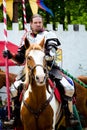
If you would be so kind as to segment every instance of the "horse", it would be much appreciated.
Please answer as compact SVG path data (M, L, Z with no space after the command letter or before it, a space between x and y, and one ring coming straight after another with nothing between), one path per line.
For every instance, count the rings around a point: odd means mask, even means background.
M76 82L73 83L75 83L76 91L76 106L79 113L80 114L85 118L83 120L85 121L82 121L82 126L83 124L85 128L85 125L87 128L87 88L83 87L83 86ZM77 79L78 79L87 85L87 76L80 75L82 76L78 76Z
M75 82L76 90L76 103L77 109L81 112L79 113L83 113L83 114L87 119L87 88L86 88ZM77 78L83 82L83 83L87 84L87 76L80 76ZM82 102L81 103L81 101L82 101ZM82 106L84 107L81 107Z
M2 70L0 68L0 89L4 86L6 86L6 73ZM10 85L14 82L16 75L17 74L9 73L9 83Z
M58 120L58 117L60 117L61 105L61 103L59 103L54 94L54 88L52 89L49 84L48 86L47 80L48 74L47 75L47 70L45 66L45 62L44 58L45 54L43 50L44 44L44 42L42 41L38 44L30 44L28 40L25 40L25 41L27 48L25 58L26 56L25 69L25 77L24 86L23 100L22 100L20 112L21 118L22 123L24 127L24 130L54 130L55 128L55 126Z

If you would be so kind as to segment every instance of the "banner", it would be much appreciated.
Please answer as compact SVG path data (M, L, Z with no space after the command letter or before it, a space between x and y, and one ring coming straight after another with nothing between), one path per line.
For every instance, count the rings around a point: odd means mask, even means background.
M13 17L13 0L6 0L6 9L7 13L10 18L11 21ZM0 5L4 4L3 3L3 0L0 0Z
M54 16L52 11L44 4L44 0L37 0L37 3L40 8L46 11L52 15L53 16Z
M37 14L38 13L38 9L37 0L29 0L29 3L33 14Z

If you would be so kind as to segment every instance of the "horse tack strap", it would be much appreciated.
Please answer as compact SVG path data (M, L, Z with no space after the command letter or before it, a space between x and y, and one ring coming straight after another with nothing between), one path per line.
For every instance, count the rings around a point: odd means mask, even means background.
M52 92L49 98L48 97L48 101L47 99L43 105L42 105L40 109L35 111L32 107L23 100L23 102L26 107L35 117L35 119L39 118L40 115L43 111L48 105L52 99L53 97L53 92Z
M48 82L49 82L51 88L55 90L54 91L55 96L60 103L62 102L61 99L60 93L58 89L54 84L50 78L48 78Z

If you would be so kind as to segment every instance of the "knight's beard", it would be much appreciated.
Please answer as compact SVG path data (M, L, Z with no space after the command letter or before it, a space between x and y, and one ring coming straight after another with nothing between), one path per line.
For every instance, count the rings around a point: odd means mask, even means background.
M38 28L34 30L32 29L34 28L31 28L32 32L36 34L37 33L42 32L44 30L43 27L42 28Z
M36 32L37 32L37 33L42 31L42 28L40 28L33 31Z

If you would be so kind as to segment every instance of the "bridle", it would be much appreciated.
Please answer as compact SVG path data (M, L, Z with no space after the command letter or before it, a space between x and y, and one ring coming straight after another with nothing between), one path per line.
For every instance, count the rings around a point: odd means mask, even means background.
M28 110L30 112L33 114L35 119L36 123L37 130L39 129L38 126L38 121L39 117L43 111L44 111L51 101L53 97L54 92L54 88L53 88L51 93L50 91L50 96L41 106L38 110L33 109L29 104L28 105L24 99L23 98L23 102L25 106ZM35 81L34 70L37 69L35 68L39 66L43 68L45 75L46 73L45 78L45 83L47 81L48 77L48 71L46 66L44 67L43 65L39 64L37 64L32 67L32 66L27 64L28 69L30 70L29 73L30 78L34 79ZM48 87L48 84L47 85ZM49 92L49 91L48 90L48 92Z
M33 67L29 65L28 66L29 70L30 69L29 77L30 76L33 78L31 79L35 79L34 72L35 68L39 66L43 68L45 75L46 73L45 77L45 81L47 79L48 75L48 73L47 68L40 64L38 64L34 66Z

